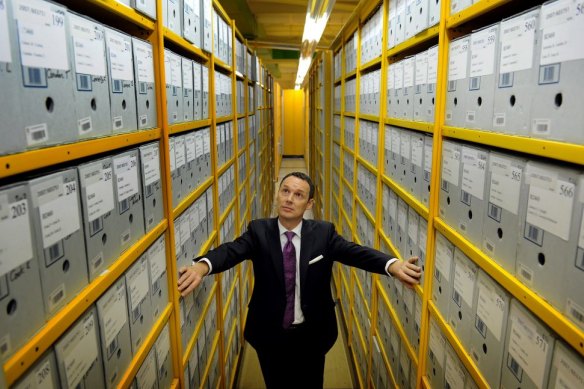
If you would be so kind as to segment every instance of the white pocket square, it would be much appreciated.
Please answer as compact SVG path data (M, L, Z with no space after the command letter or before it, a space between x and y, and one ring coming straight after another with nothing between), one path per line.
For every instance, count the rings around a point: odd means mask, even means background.
M316 257L308 262L309 265L313 264L323 259L323 255L320 255Z

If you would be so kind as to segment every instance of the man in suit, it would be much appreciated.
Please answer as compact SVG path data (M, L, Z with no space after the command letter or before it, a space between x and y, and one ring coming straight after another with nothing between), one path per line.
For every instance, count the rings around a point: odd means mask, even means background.
M304 212L313 206L314 186L309 176L296 172L286 175L281 182L277 196L277 218L255 220L250 223L246 232L232 242L225 243L195 260L192 266L179 269L178 290L184 296L193 291L207 274L220 273L249 258L253 263L255 282L250 302L244 334L245 339L256 349L267 388L322 388L325 357L337 338L337 325L330 283L334 261L376 273L390 275L400 280L407 287L411 288L420 281L421 268L415 265L417 258L402 261L370 248L347 241L337 234L332 223L303 219Z

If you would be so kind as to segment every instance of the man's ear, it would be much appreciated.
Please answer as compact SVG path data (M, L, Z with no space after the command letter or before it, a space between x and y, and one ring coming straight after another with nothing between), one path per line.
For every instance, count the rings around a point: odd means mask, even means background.
M307 210L313 209L312 208L314 204L314 198L311 198L308 202L306 207L306 211Z

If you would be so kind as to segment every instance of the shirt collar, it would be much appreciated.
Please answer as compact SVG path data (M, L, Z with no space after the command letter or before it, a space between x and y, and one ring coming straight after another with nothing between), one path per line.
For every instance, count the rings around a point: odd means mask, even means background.
M301 231L303 222L301 219L300 223L293 229L289 231L291 231L295 233L300 239L301 235ZM278 224L280 236L281 235L290 230L287 229L283 226L278 217Z

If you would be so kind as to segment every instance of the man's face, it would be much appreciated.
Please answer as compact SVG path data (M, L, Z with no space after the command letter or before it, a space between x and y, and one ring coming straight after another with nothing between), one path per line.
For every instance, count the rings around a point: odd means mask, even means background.
M277 200L278 214L281 220L292 222L300 222L303 216L305 211L311 209L314 202L313 198L309 200L310 186L306 181L294 176L290 176L283 181L278 191Z

